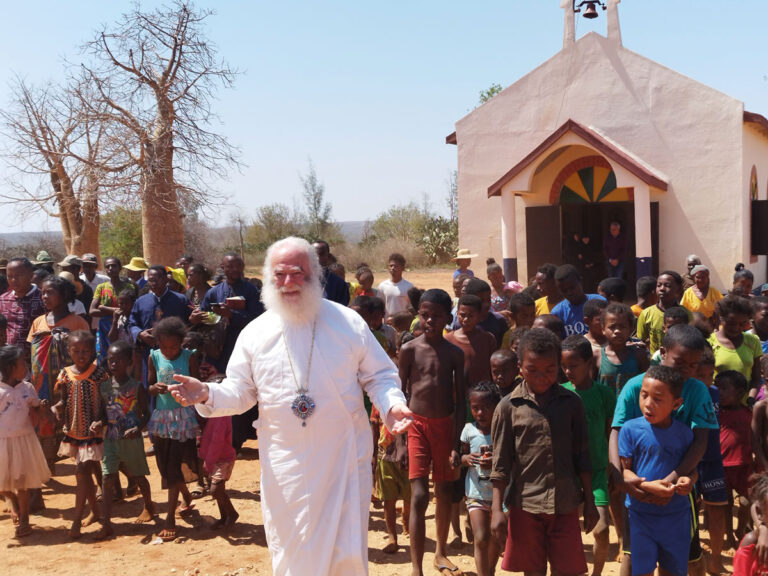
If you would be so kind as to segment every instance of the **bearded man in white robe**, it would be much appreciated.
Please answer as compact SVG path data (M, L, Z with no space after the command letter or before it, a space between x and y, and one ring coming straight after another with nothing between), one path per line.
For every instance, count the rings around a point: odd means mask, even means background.
M407 409L397 370L362 319L354 311L322 298L321 269L312 245L299 238L287 238L272 244L266 256L262 297L268 311L250 323L239 336L227 368L227 378L220 384L206 384L190 377L175 375L179 384L169 387L174 397L184 405L195 404L201 416L212 417L239 414L259 402L258 434L261 469L261 505L273 571L277 576L356 575L368 574L367 548L368 516L372 477L370 461L373 450L370 428L363 401L363 390L379 410L391 432L402 433L410 423L411 412Z

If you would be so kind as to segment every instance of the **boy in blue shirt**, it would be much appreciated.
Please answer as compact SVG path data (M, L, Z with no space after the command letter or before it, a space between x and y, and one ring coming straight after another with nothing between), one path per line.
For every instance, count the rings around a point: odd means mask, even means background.
M666 504L656 504L627 495L626 504L631 535L632 575L653 575L658 562L660 574L686 575L690 538L690 506L688 496L692 488L692 482L688 470L673 483L666 478L671 472L679 467L693 440L693 433L690 428L672 417L672 412L682 404L681 396L684 380L675 369L658 365L646 371L641 384L639 406L643 416L625 422L619 434L619 453L624 481L639 488L648 494L669 499Z
M673 411L673 418L681 422L693 431L693 440L679 467L669 472L666 479L674 484L682 469L691 470L700 462L706 450L709 430L719 428L710 396L706 386L696 378L701 357L706 345L705 339L695 327L688 325L677 325L669 328L664 337L661 348L661 365L675 369L684 380L681 396L682 403ZM642 416L639 401L644 373L628 381L619 394L614 414L609 442L609 456L615 485L636 499L661 503L666 498L659 498L623 481L620 474L616 477L620 468L618 449L619 430L630 420ZM690 546L689 559L692 574L703 574L702 554L699 542L697 523L694 527ZM624 529L623 540L622 576L629 574L631 533ZM692 524L697 521L696 512L691 505L690 510Z
M558 288L564 299L552 308L550 313L560 318L564 326L562 339L575 334L583 335L588 331L588 327L584 322L583 306L589 300L596 299L605 300L602 296L595 294L585 294L579 272L573 265L567 264L558 267L555 273L555 278Z

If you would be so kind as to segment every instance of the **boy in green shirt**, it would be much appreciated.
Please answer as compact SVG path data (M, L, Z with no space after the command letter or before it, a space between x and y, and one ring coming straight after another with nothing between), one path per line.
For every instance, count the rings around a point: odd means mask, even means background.
M608 437L616 401L615 393L609 388L592 380L592 345L583 335L571 335L562 342L561 365L568 381L562 386L577 393L581 398L585 414L591 464L592 490L599 517L598 522L593 531L594 540L593 553L593 576L600 576L608 555L609 543L609 508L610 502L607 477L608 455Z

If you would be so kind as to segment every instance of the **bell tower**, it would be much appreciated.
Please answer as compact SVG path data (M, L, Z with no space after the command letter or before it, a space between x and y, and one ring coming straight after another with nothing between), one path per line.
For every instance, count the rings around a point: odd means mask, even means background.
M591 1L583 2L579 0L561 0L560 5L564 12L563 45L563 50L575 42L575 19L577 13L583 13L583 16L591 20L597 18L599 13L596 8L596 5L607 11L607 38L621 45L621 35L618 12L618 5L621 0L617 0ZM585 5L584 12L581 11Z

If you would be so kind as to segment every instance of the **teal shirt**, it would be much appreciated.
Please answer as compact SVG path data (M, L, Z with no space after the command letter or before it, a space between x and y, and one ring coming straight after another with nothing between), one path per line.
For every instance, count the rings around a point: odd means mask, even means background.
M173 379L173 374L189 375L189 358L195 352L191 350L182 349L178 357L171 361L165 358L161 353L159 349L154 349L150 351L150 357L154 365L158 383L172 385L176 383ZM155 410L168 410L182 407L175 400L170 393L164 393L157 396L155 400Z
M680 407L672 413L673 418L692 428L717 429L719 428L712 401L707 387L700 381L690 377L685 381L681 395L682 403ZM643 416L639 406L639 395L644 374L640 374L627 382L618 397L612 424L612 428L620 428L629 420Z

